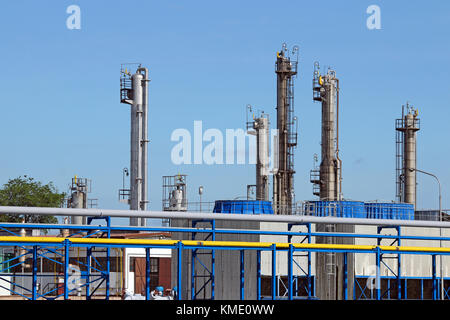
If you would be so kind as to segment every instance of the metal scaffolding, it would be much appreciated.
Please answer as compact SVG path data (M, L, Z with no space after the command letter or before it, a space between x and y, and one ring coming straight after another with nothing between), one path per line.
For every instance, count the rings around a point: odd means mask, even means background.
M392 299L391 290L382 291L381 281L390 283L395 279L399 280L400 270L393 276L382 276L379 271L384 259L389 255L428 255L432 262L432 299L440 299L439 281L436 271L436 257L443 255L450 255L450 248L400 246L400 240L405 239L450 241L450 238L409 236L400 234L392 235L378 234L325 233L313 232L308 224L306 232L292 232L292 225L288 231L230 230L201 228L115 227L110 225L109 217L101 217L106 220L106 225L89 225L85 226L69 225L23 224L4 223L0 225L3 231L16 228L63 229L67 228L83 230L89 234L83 237L37 237L19 236L10 230L11 236L0 236L0 247L18 247L25 250L24 255L20 255L1 261L0 280L15 284L15 289L11 292L30 300L46 299L51 300L60 298L67 299L78 290L71 285L71 261L85 267L81 274L85 282L81 286L86 287L86 299L90 299L99 287L99 283L105 283L105 299L109 299L109 259L106 259L106 265L102 265L95 257L94 248L105 250L108 257L110 248L145 248L147 265L150 260L150 248L169 248L175 251L178 262L182 261L183 252L198 250L234 250L240 252L240 291L239 299L245 298L245 278L255 276L244 269L245 251L256 251L257 299L314 299L313 283L308 282L308 296L298 296L298 280L293 271L301 254L309 260L311 254L332 252L343 257L344 299L348 299L350 284L360 289L353 291L353 299ZM189 232L211 234L221 233L225 234L235 233L284 235L288 237L288 241L283 243L203 240L159 240L137 239L111 239L110 235L112 230L126 230L131 228L153 231ZM357 276L353 285L349 281L347 254L361 254L359 253L375 255L377 271L373 278L375 286L368 288L360 281L371 277ZM62 266L61 285L45 292L39 292L37 279L43 275L39 274L37 264L39 258L51 260ZM378 239L378 245L326 244L311 243L311 238L320 236L367 238ZM271 256L271 292L269 296L263 296L261 288L261 252L269 252ZM287 295L281 294L279 286L279 276L276 269L278 251L287 254L288 267L286 287ZM14 280L9 280L14 274L12 269L23 263L29 263L32 269L22 277L32 277L31 286L27 288ZM181 297L183 264L177 263L176 272L176 298ZM69 254L72 248L84 248L87 260L70 261ZM402 294L398 293L397 299L407 299L406 286L411 277L403 277L398 287ZM145 298L150 300L150 278L149 265L146 266L146 279ZM388 245L381 245L381 239L391 239L395 241ZM291 242L293 236L303 236L303 241ZM444 290L444 299L450 299L448 285ZM309 266L304 276L311 277ZM214 276L209 281L214 286ZM423 289L421 298L426 298ZM421 279L423 288L425 278ZM102 235L99 239L93 235ZM29 259L20 259L26 256ZM54 257L59 257L60 262Z

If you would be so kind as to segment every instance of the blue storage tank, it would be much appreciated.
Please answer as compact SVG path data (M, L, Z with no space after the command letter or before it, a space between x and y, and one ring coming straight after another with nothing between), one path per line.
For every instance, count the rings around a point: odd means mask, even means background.
M310 215L324 217L329 216L336 217L359 218L364 218L366 217L365 213L364 202L354 201L310 201L305 204L305 214Z
M407 203L388 203L370 202L366 202L364 205L366 210L367 218L380 219L393 219L410 220L414 220L414 205Z
M216 200L215 205L213 211L215 213L223 213L246 214L274 214L271 201L247 200Z

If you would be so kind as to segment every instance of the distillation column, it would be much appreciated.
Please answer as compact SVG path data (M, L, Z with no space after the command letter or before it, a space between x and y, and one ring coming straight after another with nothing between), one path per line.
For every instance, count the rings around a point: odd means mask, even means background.
M420 128L420 119L417 117L419 112L407 103L406 107L407 111L406 116L404 113L404 105L402 108L402 119L396 119L397 143L397 197L399 201L416 205L416 133Z
M276 165L277 172L273 175L273 208L275 214L291 214L294 195L294 149L297 144L296 119L293 115L294 109L294 95L293 76L297 74L297 60L291 61L285 44L283 44L283 48L281 52L277 52L276 68L277 80L277 114L278 146L277 150L278 162ZM292 51L293 54L298 54L298 47L295 46Z
M322 122L321 145L321 162L319 172L319 179L315 180L311 179L311 182L319 184L319 194L320 200L327 201L340 201L342 198L342 188L341 161L339 157L338 135L339 89L339 80L336 78L335 71L329 69L326 75L320 76L319 65L316 61L315 66L313 82L313 100L322 102ZM313 171L311 175L313 178Z
M148 141L148 68L139 67L134 75L122 70L121 85L121 103L131 104L131 126L130 147L131 151L130 160L130 193L129 198L130 210L147 210L148 196L148 184L147 180L148 174L148 153L147 149ZM131 217L130 222L130 226L145 226L145 219Z
M256 118L255 117L251 123L247 122L247 127L247 133L256 136L256 200L269 201L269 129L269 121L268 114L264 114L262 111L261 115ZM254 130L248 130L249 128Z
M319 170L311 170L311 182L318 186L314 189L319 191L314 194L319 196L321 201L322 210L328 214L332 214L332 212L342 204L338 202L342 200L342 165L339 155L339 81L336 77L335 71L330 69L325 75L321 75L319 65L316 61L314 68L313 85L313 100L321 103L322 109L321 142L321 161ZM317 295L319 299L330 300L342 299L343 295L343 256L332 252L316 253ZM349 225L329 224L317 224L316 228L318 232L354 232L354 226ZM352 240L342 238L324 237L317 237L317 243L336 244L351 243ZM349 254L348 261L349 270L353 270L353 256ZM350 279L353 275L349 272Z

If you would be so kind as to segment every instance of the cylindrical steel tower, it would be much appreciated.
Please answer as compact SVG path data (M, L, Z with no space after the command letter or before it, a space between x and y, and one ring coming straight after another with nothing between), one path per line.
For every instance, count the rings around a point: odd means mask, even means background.
M256 136L256 200L269 201L269 181L268 177L270 172L269 167L269 121L268 114L262 113L256 118L252 115L253 119L250 123L247 118L247 133ZM251 107L249 104L247 107L251 112Z
M76 176L72 180L71 188L71 193L69 201L69 207L78 209L83 208L88 208L87 203L87 195L89 191L90 180L85 178L81 178ZM82 225L86 224L86 217L80 216L71 216L71 224Z
M319 184L319 196L321 200L328 201L340 201L342 198L342 186L341 162L339 155L338 137L339 137L338 129L339 95L339 80L336 78L335 71L329 69L326 75L320 75L318 62L315 65L313 84L313 100L322 102L322 117L321 150L321 161L318 180L311 179L311 182Z
M148 201L147 199L148 187L147 179L148 173L148 153L147 149L148 139L148 69L139 67L134 75L130 75L126 70L122 71L121 86L121 103L131 104L131 113L130 160L130 189L129 202L131 210L146 210ZM132 217L130 220L130 225L135 226L145 226L145 219Z
M402 202L409 203L416 205L416 171L413 169L416 169L416 133L420 128L420 122L417 110L415 109L407 103L406 108L406 115L403 105L402 112L402 118L396 120L397 142L397 176L397 199Z
M321 75L319 64L316 62L314 66L313 85L313 100L321 102L322 108L321 143L321 161L319 170L311 170L311 182L317 187L312 189L314 194L319 196L323 206L328 207L327 210L331 215L340 205L339 203L342 199L342 165L339 155L339 83L334 70L329 69L325 75ZM317 295L320 299L329 300L333 300L342 298L343 288L342 275L343 263L342 257L333 252L327 252L323 253L316 253ZM347 226L332 224L324 224L322 225L317 225L317 232L354 232L354 226ZM338 239L331 237L317 237L317 243L339 244L348 243L348 239ZM353 257L349 254L348 261L349 269L353 268Z
M253 128L256 130L257 148L256 177L256 200L269 201L269 187L268 183L269 163L269 121L267 117L262 116L254 120Z
M297 60L291 61L285 43L281 52L277 52L276 68L277 80L277 118L278 140L278 148L277 152L278 158L277 171L273 177L273 206L275 214L291 214L294 194L294 149L297 144L296 119L293 114L294 112L294 95L293 76L297 74ZM292 52L298 54L298 47L294 47Z

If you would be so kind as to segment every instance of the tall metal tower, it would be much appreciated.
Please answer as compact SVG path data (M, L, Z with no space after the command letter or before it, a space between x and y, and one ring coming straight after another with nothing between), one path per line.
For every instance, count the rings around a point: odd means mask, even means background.
M135 73L131 74L122 64L121 71L120 86L120 99L122 103L131 105L131 139L130 143L131 147L130 166L130 185L129 200L130 210L146 210L148 201L148 184L147 180L148 174L148 153L147 148L149 140L148 139L148 86L149 78L148 69L139 65ZM131 217L130 222L130 226L145 226L145 219Z
M314 66L313 85L313 100L322 103L322 123L321 146L321 161L319 170L311 170L311 176L310 181L314 184L313 193L319 196L322 201L338 201L342 200L342 163L339 156L339 81L336 77L335 71L329 69L326 75L321 75L319 63L315 62Z
M332 210L337 207L336 201L342 201L342 163L339 157L339 83L334 70L328 69L327 74L321 75L319 63L315 62L314 66L313 81L313 101L321 102L322 107L321 144L321 161L319 169L312 169L310 179L313 184L313 194L319 196L324 206L329 206L328 210ZM342 282L343 277L342 272L344 263L342 257L333 252L326 252L324 253L316 253L317 295L320 299L333 300L342 298L344 284ZM354 232L354 226L348 225L326 224L320 224L316 227L318 232ZM336 244L348 243L348 239L339 239L331 237L317 237L317 243ZM349 256L348 263L349 269L353 268L353 256Z
M248 104L247 109L252 115L252 120L248 121L248 112L247 115L247 120L246 125L247 133L256 136L256 200L269 201L269 115L262 112L255 117L252 111L252 107Z
M416 171L410 169L416 169L416 132L420 130L420 120L418 117L418 110L406 103L406 115L405 112L405 105L402 106L402 119L396 119L396 196L398 201L416 205Z
M277 58L275 66L275 72L277 76L277 116L278 144L276 152L278 156L277 171L273 177L273 206L275 214L291 214L294 195L294 150L297 145L297 119L294 115L294 87L293 76L297 75L298 55L298 47L294 46L290 55L286 45L287 44L283 44L282 50L277 53Z

